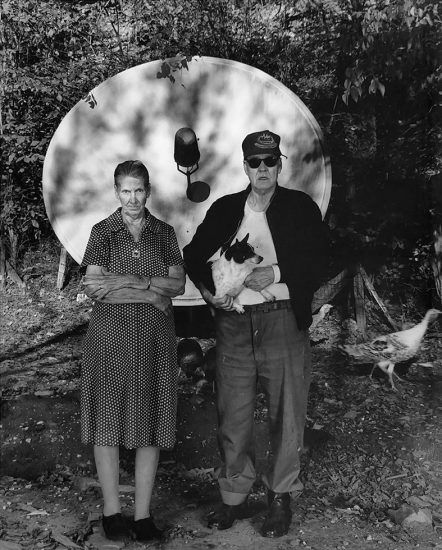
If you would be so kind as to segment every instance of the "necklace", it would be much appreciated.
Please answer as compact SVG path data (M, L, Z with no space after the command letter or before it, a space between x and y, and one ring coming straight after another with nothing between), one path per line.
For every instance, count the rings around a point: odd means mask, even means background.
M140 241L142 232L146 224L145 220L143 220L139 227L130 226L129 224L125 222L126 227L131 235L132 237L134 247L131 254L132 258L136 259L140 259L141 254L139 246Z
M132 251L132 258L136 259L140 259L141 251L140 253L140 248L141 234L144 227L144 223L138 235L136 235L132 234L133 242L134 247Z

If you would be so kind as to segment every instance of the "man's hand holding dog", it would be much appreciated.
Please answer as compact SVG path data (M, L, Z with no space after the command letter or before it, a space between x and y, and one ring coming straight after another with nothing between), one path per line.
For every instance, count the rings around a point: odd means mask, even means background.
M257 267L245 278L244 285L252 290L259 292L274 282L274 271L272 266L267 266L263 267Z
M218 298L211 294L205 286L201 284L200 289L203 299L210 305L216 308L221 309L228 311L234 311L233 305L234 297L226 294L222 297Z

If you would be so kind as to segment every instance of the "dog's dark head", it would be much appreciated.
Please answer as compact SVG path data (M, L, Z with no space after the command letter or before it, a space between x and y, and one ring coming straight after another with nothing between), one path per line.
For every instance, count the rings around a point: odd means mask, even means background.
M229 261L233 259L234 262L240 264L244 263L245 261L249 261L257 264L262 262L263 257L255 254L254 249L251 245L247 243L249 235L248 233L240 242L238 239L226 249L225 254L225 259Z

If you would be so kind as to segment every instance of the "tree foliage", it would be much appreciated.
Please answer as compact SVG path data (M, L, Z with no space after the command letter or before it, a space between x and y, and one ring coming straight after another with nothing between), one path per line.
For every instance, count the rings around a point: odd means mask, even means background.
M336 236L336 249L342 251L343 258L358 252L379 271L407 267L410 280L418 281L430 274L431 220L436 228L442 223L439 204L428 204L428 179L440 172L441 108L441 16L437 2L426 0L200 0L155 2L151 0L80 0L76 2L36 0L3 0L0 24L2 48L1 102L2 228L13 264L22 246L49 234L41 193L42 164L49 140L63 117L77 101L84 97L93 107L94 97L88 92L105 79L129 67L155 59L164 59L161 76L173 80L175 70L185 68L192 56L201 54L241 61L266 71L294 91L310 108L323 127L332 158L334 185L329 219ZM166 61L178 55L178 65Z

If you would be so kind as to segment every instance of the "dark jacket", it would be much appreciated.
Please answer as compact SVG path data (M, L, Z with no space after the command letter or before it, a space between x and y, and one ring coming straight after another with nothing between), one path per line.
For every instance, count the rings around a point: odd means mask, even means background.
M311 305L313 294L319 287L324 276L327 263L328 243L327 227L322 221L320 210L314 201L304 192L277 186L266 213L267 220L274 243L278 264L281 274L281 282L286 283L299 329L306 330L312 322ZM221 246L228 246L235 236L243 218L245 202L250 191L250 184L244 191L222 197L212 204L190 243L182 249L187 272L190 278L197 287L202 282L211 293L215 292L211 274L211 268L207 261Z

